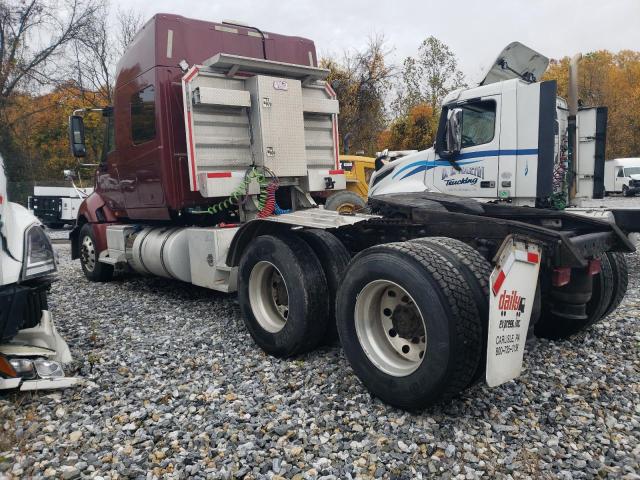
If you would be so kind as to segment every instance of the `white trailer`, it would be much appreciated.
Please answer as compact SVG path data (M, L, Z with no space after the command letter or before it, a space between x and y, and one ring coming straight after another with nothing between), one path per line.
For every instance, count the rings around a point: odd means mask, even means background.
M604 169L604 183L606 194L615 193L621 193L626 196L634 195L640 192L640 157L636 158L627 158L613 159L605 162Z

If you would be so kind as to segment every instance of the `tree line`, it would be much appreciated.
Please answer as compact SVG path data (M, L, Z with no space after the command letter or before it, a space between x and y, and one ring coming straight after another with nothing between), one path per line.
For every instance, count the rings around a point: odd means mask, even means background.
M9 197L23 203L32 190L33 184L62 180L62 170L77 165L68 148L67 118L75 108L109 106L113 90L116 61L142 25L142 16L133 10L119 10L111 13L108 3L98 0L0 0L0 152L4 160L5 172L9 180ZM100 157L102 130L100 119L88 117L86 132L90 148L88 162Z
M62 180L62 169L76 167L76 162L69 153L67 134L67 117L75 108L107 106L111 103L115 79L115 64L142 25L142 17L133 10L112 12L107 4L98 0L0 0L0 151L5 161L6 173L13 186L12 198L23 200L31 191L33 184ZM407 57L397 66L390 61L392 49L382 36L371 37L363 50L347 50L340 56L328 56L320 60L320 65L330 70L329 79L340 101L339 127L342 147L371 156L383 149L425 149L433 144L443 99L450 91L467 85L455 54L446 44L431 35L417 46L415 55ZM626 50L616 53L600 51L585 54L580 66L579 95L585 105L606 105L609 110L607 158L640 155L640 52ZM99 116L87 116L86 125L89 163L97 161L101 154L103 130ZM568 82L568 57L553 61L543 78L558 81L559 94L566 98Z

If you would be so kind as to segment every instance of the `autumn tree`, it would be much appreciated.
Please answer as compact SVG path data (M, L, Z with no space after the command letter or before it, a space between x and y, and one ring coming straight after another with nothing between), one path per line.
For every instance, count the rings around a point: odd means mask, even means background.
M438 117L434 112L433 107L426 103L420 103L410 108L408 113L393 120L388 128L379 134L377 147L380 152L385 149L396 150L403 150L416 149L421 150L429 148L433 143L438 127Z
M421 43L416 57L409 56L404 61L402 71L397 83L396 97L392 104L393 119L389 127L380 134L378 140L378 149L426 149L432 145L436 134L442 102L445 96L451 91L465 86L463 73L458 69L457 58L448 46L431 35Z
M615 54L605 50L588 53L584 55L579 65L578 92L581 103L587 106L606 106L608 110L607 143L606 159L640 156L640 51L623 50ZM542 80L556 80L558 85L558 95L568 99L568 85L569 57L552 61Z
M96 0L69 0L57 1L35 0L25 3L0 1L0 128L0 151L3 155L11 188L10 197L24 202L34 182L62 180L62 169L75 167L76 162L69 152L67 132L67 117L73 110L83 107L101 107L110 104L114 85L116 62L141 25L141 15L132 10L118 11L113 22L106 5ZM89 115L85 120L88 154L87 161L95 163L100 159L103 131L100 115Z
M361 150L369 154L375 153L377 137L385 127L386 123L385 105L387 96L390 90L393 71L386 61L387 50L383 36L370 39L366 48L362 51L356 51L346 52L341 60L326 58L320 61L321 66L330 70L329 81L333 87L340 103L339 130L342 135L349 134L349 143L353 151Z
M14 181L31 177L33 169L25 159L20 142L25 139L24 132L18 132L16 122L20 120L28 121L29 117L43 108L40 104L20 104L25 98L36 95L64 82L69 72L60 66L66 63L63 60L73 41L84 35L88 27L94 19L99 4L98 0L62 0L58 1L38 0L21 1L17 0L2 0L0 4L0 151L5 161L5 172L9 179Z

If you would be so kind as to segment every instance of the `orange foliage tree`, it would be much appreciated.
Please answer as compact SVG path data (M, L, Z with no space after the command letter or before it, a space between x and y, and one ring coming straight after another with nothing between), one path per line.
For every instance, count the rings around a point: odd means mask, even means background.
M606 106L608 110L607 147L606 159L640 156L640 52L628 50L613 53L604 50L586 54L580 63L578 83L579 89L579 98L584 106ZM568 98L568 81L569 57L558 60L552 60L549 68L542 79L547 80L556 80L558 84L558 95Z
M62 170L76 167L76 160L70 155L67 126L67 119L74 109L90 104L105 104L104 95L81 90L72 83L67 83L59 86L49 93L38 95L22 93L14 96L11 103L5 110L5 124L10 129L13 140L21 153L21 162L20 169L23 173L22 178L31 181L54 180L63 180ZM100 159L102 147L102 123L99 115L87 115L85 119L85 131L88 149L86 163L95 163Z
M377 146L380 151L386 148L393 150L398 150L417 149L422 150L428 148L433 144L438 127L439 109L437 110L427 103L419 103L409 109L407 115L399 117L392 122L389 127L378 136Z

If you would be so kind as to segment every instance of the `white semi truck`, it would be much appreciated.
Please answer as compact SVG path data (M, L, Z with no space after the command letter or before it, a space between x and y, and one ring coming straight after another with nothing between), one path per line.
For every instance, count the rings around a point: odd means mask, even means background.
M7 182L4 172L4 164L0 158L0 239L2 245L0 259L0 390L17 389L21 391L64 388L78 383L78 378L65 376L62 365L72 360L69 348L63 338L58 334L48 309L47 294L56 272L54 252L41 223L21 205L9 201L7 197Z
M503 81L505 98L517 98L518 111L509 111L495 84L480 87L490 95L467 109L478 122L491 116L491 127L479 124L475 136L484 138L501 165L467 163L479 155L477 147L457 161L451 154L431 158L405 157L376 172L373 188L387 177L415 181L415 189L371 198L372 214L343 215L316 207L310 193L345 188L344 175L338 164L337 100L326 79L329 72L318 67L313 42L244 26L204 22L160 13L146 24L118 65L114 105L104 109L107 142L103 161L96 168L96 190L84 201L71 237L73 258L79 258L86 277L93 282L109 281L116 269L169 278L224 292L237 292L245 325L258 346L273 355L284 357L302 354L338 336L353 370L372 393L391 404L411 410L446 400L483 378L492 386L519 376L529 323L544 324L539 334L562 339L592 324L616 308L625 293L627 280L623 253L635 248L617 224L571 215L561 211L491 203L426 191L424 177L435 161L446 165L437 182L492 191L518 189L534 203L551 192L528 182L549 171L554 142L555 88L531 80ZM70 117L71 150L77 158L86 155L82 111ZM451 150L441 137L438 151ZM443 129L449 121L445 110Z

